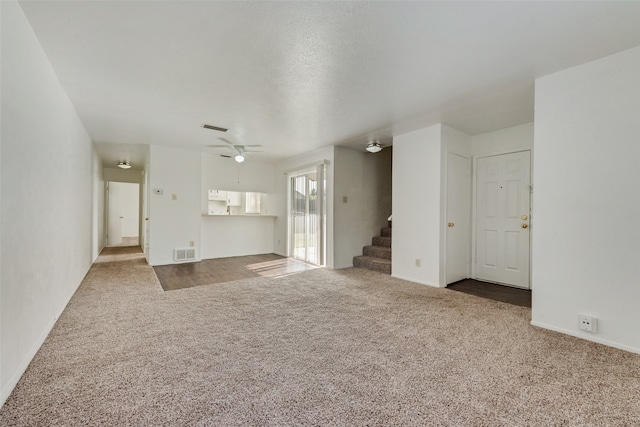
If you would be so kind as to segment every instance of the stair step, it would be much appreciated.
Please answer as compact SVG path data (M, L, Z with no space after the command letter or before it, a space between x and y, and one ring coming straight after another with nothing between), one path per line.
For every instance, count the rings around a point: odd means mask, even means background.
M366 256L357 256L353 258L353 263L354 267L365 268L370 270L379 272L387 274L391 274L391 261L389 260L378 258Z
M391 227L383 227L385 228L381 228L381 236L386 237L391 237Z
M382 246L364 246L363 249L363 255L373 257L384 259L391 260L391 248Z
M391 237L377 236L376 236L372 238L372 245L375 246L391 247Z

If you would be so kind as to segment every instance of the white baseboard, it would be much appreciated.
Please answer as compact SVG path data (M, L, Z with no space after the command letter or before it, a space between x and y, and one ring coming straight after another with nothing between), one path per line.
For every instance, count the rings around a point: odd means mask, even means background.
M443 287L438 284L434 284L429 282L417 280L418 279L405 277L398 275L396 275L392 273L391 276L392 277L416 283L433 287Z
M530 324L534 326L568 335L590 341L605 345L611 347L630 352L640 354L640 349L625 345L615 342L600 338L596 336L588 336L574 331L535 321L531 321Z

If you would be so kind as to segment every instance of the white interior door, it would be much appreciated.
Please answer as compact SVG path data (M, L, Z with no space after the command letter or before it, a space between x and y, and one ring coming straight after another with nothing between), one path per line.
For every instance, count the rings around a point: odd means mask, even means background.
M446 254L446 283L449 284L469 277L470 257L470 190L471 186L470 173L470 159L453 153L447 153L447 201L446 205L447 213Z
M529 218L530 214L530 183L531 179L530 150L502 155L478 158L477 165L476 246L476 275L478 279L530 289L530 242Z
M107 201L108 205L107 245L110 246L118 245L122 244L123 218L121 207L121 199L118 192L117 186L114 186L112 182L107 184L108 197Z

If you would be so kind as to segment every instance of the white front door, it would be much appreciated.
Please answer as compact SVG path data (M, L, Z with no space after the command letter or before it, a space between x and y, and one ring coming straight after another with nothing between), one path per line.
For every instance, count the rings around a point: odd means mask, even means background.
M530 219L530 150L509 154L479 158L477 162L476 249L476 278L483 280L524 288L530 288L530 275L529 271L530 257Z
M446 284L469 278L470 232L470 190L471 186L470 173L470 159L453 153L447 153L447 171L446 192L447 198L446 207L447 211L446 254Z

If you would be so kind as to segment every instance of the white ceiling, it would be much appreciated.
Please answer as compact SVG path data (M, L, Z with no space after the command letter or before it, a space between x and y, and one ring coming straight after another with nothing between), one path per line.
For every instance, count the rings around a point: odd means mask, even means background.
M22 1L21 6L107 167L119 159L136 163L145 152L139 145L155 144L204 150L207 144L219 144L221 136L241 144L262 144L264 153L252 155L263 160L276 160L330 145L361 147L369 139L380 139L389 144L394 135L441 122L472 135L533 121L533 82L535 78L640 45L640 2L254 2ZM204 123L230 128L226 134L201 128Z

